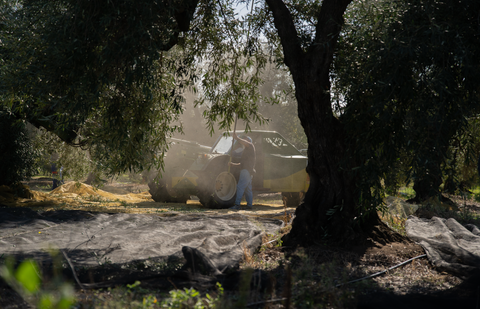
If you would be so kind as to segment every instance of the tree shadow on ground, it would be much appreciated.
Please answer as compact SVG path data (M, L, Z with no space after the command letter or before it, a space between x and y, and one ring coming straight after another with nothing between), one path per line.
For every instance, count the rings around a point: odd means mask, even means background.
M322 306L338 308L473 308L477 304L479 277L473 277L451 288L436 288L435 276L427 287L419 282L394 282L416 271L412 266L406 264L405 268L411 268L409 273L400 271L384 274L392 281L391 285L370 279L351 284L343 284L355 279L362 278L424 253L421 247L411 242L388 242L380 243L371 239L348 247L338 247L319 244L305 248L276 248L271 250L284 251L286 259L278 261L278 266L265 270L257 269L253 271L233 269L217 275L192 270L192 266L181 268L188 263L182 258L138 260L122 264L103 263L102 265L70 268L64 260L60 263L62 276L68 281L75 282L73 271L77 274L80 282L88 289L95 289L122 286L140 281L142 287L166 294L173 289L194 288L202 293L214 290L218 281L224 287L227 296L235 299L242 289L248 293L247 302L251 308L264 308L272 298L276 304L290 304L296 307L311 307ZM63 211L47 212L40 214L27 208L11 208L0 215L0 223L21 226L25 224L32 224L34 219L56 222L65 222L65 220L90 220L90 215L85 211ZM15 294L4 282L0 282L1 295L0 307L5 308L13 298ZM42 273L47 281L53 278L56 265L51 262L41 264ZM415 267L431 267L425 260ZM241 283L246 276L248 280L247 288ZM27 257L20 254L15 257L19 261ZM199 263L194 269L203 268ZM88 255L92 252L83 252Z
M412 280L407 278L415 272L412 265L407 264L384 274L382 280L376 280L366 277L387 269L411 258L424 254L423 248L411 242L379 244L373 241L369 244L364 244L348 248L337 248L330 246L316 245L305 248L298 248L289 252L286 256L291 262L294 275L297 281L311 280L315 284L303 284L305 291L299 295L302 299L315 298L324 301L324 305L335 304L334 308L359 308L363 309L398 308L420 309L431 308L475 308L478 303L480 280L480 276L474 275L467 279L455 281L462 283L449 288L441 287L439 282L430 282L432 278L416 278ZM416 260L417 266L431 267L425 257L421 260ZM353 283L347 283L362 278L366 279ZM443 278L449 275L442 273ZM342 302L338 301L343 298Z

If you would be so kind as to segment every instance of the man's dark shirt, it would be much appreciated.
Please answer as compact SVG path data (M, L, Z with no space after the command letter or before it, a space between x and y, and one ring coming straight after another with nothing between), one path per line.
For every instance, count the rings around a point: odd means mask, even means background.
M243 151L240 161L240 165L241 169L247 169L251 175L253 174L255 170L254 171L255 166L256 158L255 148L253 144L248 144Z

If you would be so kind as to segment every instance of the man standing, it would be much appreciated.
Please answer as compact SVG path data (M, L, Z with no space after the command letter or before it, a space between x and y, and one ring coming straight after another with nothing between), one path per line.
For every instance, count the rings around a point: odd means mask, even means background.
M238 140L244 147L244 149L239 163L235 163L229 162L230 165L240 166L241 170L239 180L237 186L235 205L229 209L237 210L241 209L240 203L244 194L246 200L248 209L253 209L253 203L252 180L255 171L255 165L256 157L255 148L250 137L239 138L234 131L232 135L233 139Z
M53 181L52 186L52 190L58 187L59 186L58 175L56 164L54 161L51 166L52 179Z

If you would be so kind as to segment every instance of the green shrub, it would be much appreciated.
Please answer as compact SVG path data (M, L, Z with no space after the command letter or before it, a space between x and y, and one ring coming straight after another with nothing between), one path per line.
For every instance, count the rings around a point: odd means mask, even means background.
M169 299L165 300L161 303L161 308L169 308L173 309L175 308L184 309L182 308L201 309L216 308L216 303L219 301L223 294L223 288L221 284L217 283L217 287L218 291L216 297L213 297L208 294L207 293L205 297L201 297L200 293L193 288L181 290L173 290L169 292Z

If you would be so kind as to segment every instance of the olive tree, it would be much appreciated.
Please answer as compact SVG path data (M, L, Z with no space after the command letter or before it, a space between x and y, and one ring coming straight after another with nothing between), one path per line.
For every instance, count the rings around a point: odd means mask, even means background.
M267 0L259 3L249 2L248 13L239 18L234 11L236 2L228 0L215 2L194 0L160 1L122 1L32 0L23 2L2 37L2 56L10 59L1 70L2 94L12 112L36 125L50 130L67 142L90 145L100 161L105 161L113 173L129 168L145 168L146 159L156 158L164 149L167 136L178 128L169 125L182 110L181 89L193 86L192 81L200 81L203 96L198 103L210 106L205 114L210 129L215 122L226 129L232 124L235 114L247 122L264 120L258 109L261 72L270 59L281 60L288 68L292 77L300 122L307 138L310 185L303 204L298 209L289 240L308 244L319 238L330 236L348 240L363 232L370 232L379 221L375 205L361 204L361 192L357 189L354 168L360 163L344 159L351 156L352 147L346 143L349 133L332 106L330 90L330 72L343 22L343 14L352 0L296 1ZM272 44L269 50L261 45L265 38Z
M217 8L212 4L189 0L169 1L136 1L100 2L59 0L55 1L34 0L19 2L0 33L2 57L5 61L0 71L2 103L16 116L54 133L67 143L89 148L93 159L101 163L111 175L127 170L144 170L155 164L161 166L167 138L182 128L175 124L183 110L183 90L193 88L200 75L204 94L209 100L212 122L227 114L224 128L231 122L233 109L242 118L263 121L256 109L255 102L257 78L250 71L248 80L243 79L246 75L241 69L231 71L234 67L253 68L252 57L244 57L240 63L241 50L227 37L214 39L216 33L223 34L222 26L237 32L233 25L231 8ZM199 62L208 60L210 64L204 72L197 70ZM222 59L206 59L208 54L221 56L231 55ZM198 18L193 19L194 10L198 10ZM261 59L257 57L256 62L261 65ZM220 17L225 23L217 23Z
M461 134L467 130L468 118L477 114L479 105L478 88L480 57L477 43L480 35L477 13L480 7L477 1L462 1L461 5L453 1L365 1L353 6L341 43L340 53L335 64L336 87L345 102L342 116L349 125L351 142L360 141L355 151L364 163L358 171L364 174L377 176L369 179L377 179L376 186L380 185L378 176L387 177L399 159L413 182L417 201L421 201L433 196L440 197L440 186L445 178L444 174L452 162L451 147Z

